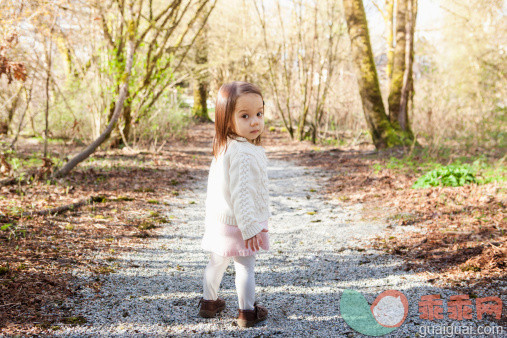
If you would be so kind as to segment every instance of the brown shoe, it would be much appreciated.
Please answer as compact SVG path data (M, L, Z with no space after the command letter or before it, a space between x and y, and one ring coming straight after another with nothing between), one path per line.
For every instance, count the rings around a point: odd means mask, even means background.
M259 305L258 306L256 301L254 304L254 310L244 310L238 309L239 313L238 315L237 322L238 326L243 327L251 327L255 324L266 319L268 314L268 310L264 307Z
M199 313L200 316L204 318L213 318L217 315L216 314L225 309L225 304L226 306L225 300L220 298L217 298L217 300L204 300L201 296L198 306L201 305Z

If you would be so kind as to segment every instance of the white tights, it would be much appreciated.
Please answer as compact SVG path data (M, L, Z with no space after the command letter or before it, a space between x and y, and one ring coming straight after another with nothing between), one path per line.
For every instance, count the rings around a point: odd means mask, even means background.
M236 274L235 279L235 283L238 296L238 305L241 310L254 310L255 292L255 280L254 276L255 254L250 256L233 256ZM216 300L219 287L224 273L230 262L230 257L224 257L212 252L210 256L210 260L204 271L203 286L204 291L203 296L204 300Z

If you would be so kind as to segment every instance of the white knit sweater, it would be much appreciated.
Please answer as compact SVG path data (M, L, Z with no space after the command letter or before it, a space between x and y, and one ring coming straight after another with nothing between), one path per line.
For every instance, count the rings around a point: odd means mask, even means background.
M236 140L228 140L228 146L226 152L221 152L217 160L214 156L209 171L206 202L206 224L215 221L238 226L245 240L254 236L262 230L263 226L261 222L266 221L271 215L269 208L268 179L267 172L267 158L263 147L254 145L241 136Z

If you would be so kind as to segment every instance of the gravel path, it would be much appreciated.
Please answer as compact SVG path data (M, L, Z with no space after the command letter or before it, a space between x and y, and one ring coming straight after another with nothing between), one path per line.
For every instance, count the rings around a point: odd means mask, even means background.
M323 199L317 192L330 174L321 170L301 168L290 162L270 160L269 172L272 216L270 224L271 251L257 254L256 273L256 300L270 311L268 320L249 330L236 327L234 318L237 314L237 299L234 283L234 270L232 261L224 276L219 295L227 300L227 308L219 317L212 319L199 318L197 305L202 292L202 275L209 256L199 248L203 232L204 204L206 193L206 178L196 180L176 199L168 199L169 206L167 214L173 221L158 229L160 236L118 258L119 267L116 272L102 277L104 283L99 294L88 288L82 288L80 298L68 300L67 306L73 307L75 316L82 315L88 320L86 324L74 326L66 325L51 334L58 336L137 336L194 335L211 334L221 336L241 336L252 337L260 335L301 336L362 336L350 328L340 316L339 307L340 296L344 289L354 289L360 291L370 303L383 291L393 289L403 292L409 301L409 313L403 325L390 336L415 336L422 325L448 325L473 326L495 324L484 320L458 322L446 319L435 322L419 319L418 301L422 295L440 293L445 302L456 292L435 288L422 277L403 270L401 260L374 250L363 250L362 246L370 237L382 232L386 224L362 221L360 204L344 207L333 201ZM76 272L77 284L88 281L93 277Z

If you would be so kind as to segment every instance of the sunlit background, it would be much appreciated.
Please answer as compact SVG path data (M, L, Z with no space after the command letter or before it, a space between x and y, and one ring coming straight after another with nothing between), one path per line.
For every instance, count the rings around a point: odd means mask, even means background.
M123 113L111 137L113 146L124 143L120 131L128 143L144 144L182 133L190 124L192 115L201 110L213 121L215 95L221 84L233 80L251 81L260 86L266 96L268 124L287 132L288 137L344 144L350 139L360 142L371 142L360 98L341 1L322 0L308 1L253 1L241 0L219 1L189 0L180 2L130 0L82 1L63 0L43 1L1 0L0 33L1 55L10 62L22 64L26 70L26 79L9 81L5 73L0 80L0 133L13 137L22 136L43 137L46 129L49 137L76 140L85 144L98 137L111 119L125 67L129 21L135 23L134 38L136 45L132 75ZM408 112L409 123L419 142L431 145L449 141L469 147L495 147L505 142L505 121L507 60L505 51L507 26L505 1L418 0L414 39L413 88L409 95ZM390 78L386 75L388 47L387 0L365 0L364 4L376 68L387 114ZM200 83L205 84L205 104L194 104ZM148 29L150 20L155 23Z

